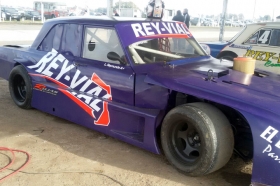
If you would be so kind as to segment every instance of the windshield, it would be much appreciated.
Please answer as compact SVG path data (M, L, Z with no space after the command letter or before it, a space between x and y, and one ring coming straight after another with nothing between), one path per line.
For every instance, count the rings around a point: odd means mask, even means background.
M12 13L17 13L17 10L12 8L6 8L6 11Z
M134 63L139 64L143 64L159 62L169 62L173 60L188 58L192 58L200 56L205 56L207 55L198 43L192 38L174 38L168 37L170 38L160 38L143 40L139 42L134 43L129 46L129 50L132 56Z
M233 37L229 42L234 42L244 31L247 27L246 25L242 30Z
M35 11L30 12L33 14L31 15L40 15L39 12Z

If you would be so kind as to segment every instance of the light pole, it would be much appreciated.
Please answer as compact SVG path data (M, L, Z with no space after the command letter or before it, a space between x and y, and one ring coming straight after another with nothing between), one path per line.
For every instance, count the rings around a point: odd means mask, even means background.
M0 1L0 23L2 19L2 17L1 4L1 0Z
M225 21L227 10L228 0L224 0L223 5L223 10L221 20L220 32L219 37L219 41L223 41L224 31Z
M253 17L253 22L255 19L255 14L256 4L256 0L254 2L254 4Z
M112 17L113 5L113 0L107 0L107 16Z
M44 23L44 6L43 2L40 2L41 6L41 22Z
M119 12L118 12L120 16L121 12L121 0L119 0L119 5L118 9L119 7Z

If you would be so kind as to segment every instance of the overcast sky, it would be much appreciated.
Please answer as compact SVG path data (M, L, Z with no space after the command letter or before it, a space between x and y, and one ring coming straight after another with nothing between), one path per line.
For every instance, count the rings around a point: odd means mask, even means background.
M232 13L236 14L243 13L247 19L253 19L254 5L255 1L256 1L255 17L267 15L273 16L273 11L275 17L280 15L280 0L227 0L229 1L228 8L228 13ZM188 8L191 16L196 16L199 14L209 15L213 14L216 15L222 12L223 0L165 0L166 8L178 10L179 9ZM107 0L56 0L59 1L66 2L70 6L74 5L83 6L87 4L94 9L100 7L107 7ZM2 5L23 6L33 7L34 0L0 0ZM149 0L131 0L136 4L142 9L146 6ZM118 0L114 0L114 3L120 1Z

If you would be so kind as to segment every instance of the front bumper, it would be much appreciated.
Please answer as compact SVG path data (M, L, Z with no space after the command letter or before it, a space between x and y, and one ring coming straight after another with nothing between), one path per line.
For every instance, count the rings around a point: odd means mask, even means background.
M7 15L7 19L11 19L9 18L14 19L18 19L16 20L21 19L21 16L19 15L15 15L11 14L13 15Z

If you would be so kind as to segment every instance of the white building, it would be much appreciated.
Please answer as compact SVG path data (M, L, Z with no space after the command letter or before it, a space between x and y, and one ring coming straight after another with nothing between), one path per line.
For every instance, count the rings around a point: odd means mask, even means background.
M164 20L172 20L176 13L174 9L164 9L163 21Z
M137 8L121 8L118 10L117 8L117 11L119 11L119 15L122 17L136 17L141 18L142 16L142 12L139 8L135 7Z

